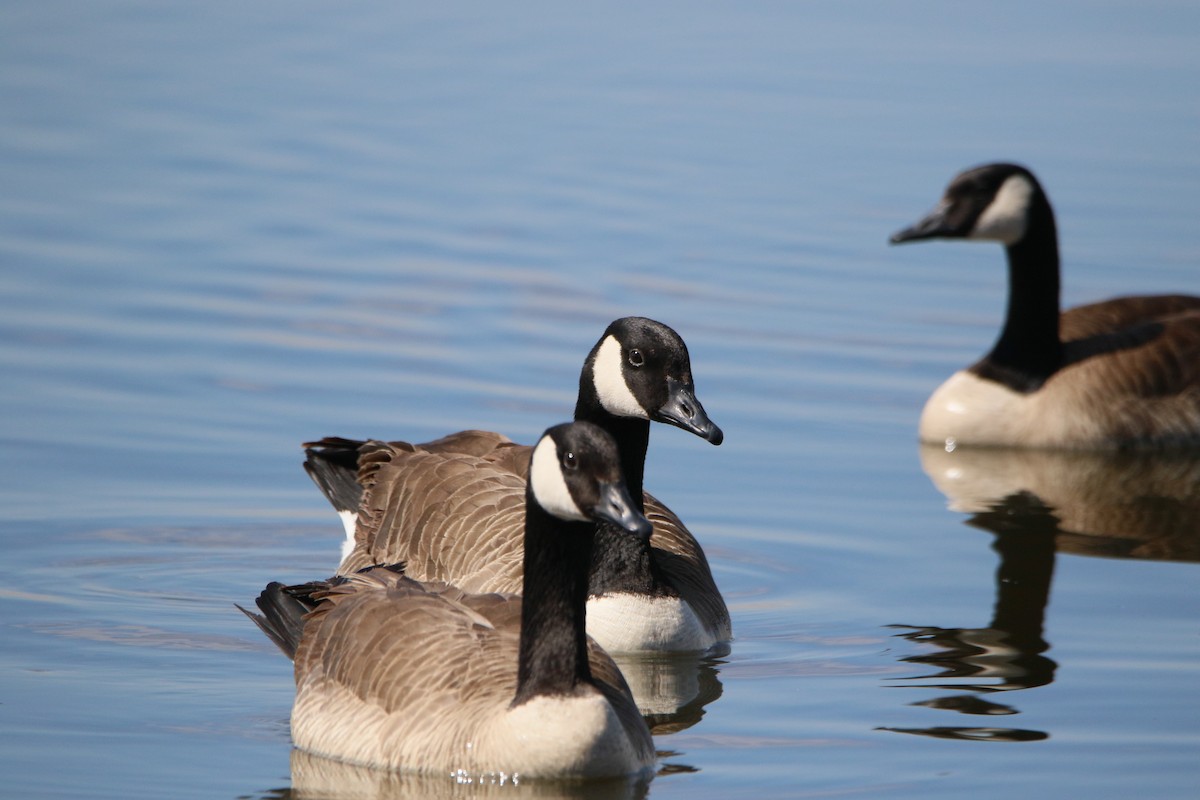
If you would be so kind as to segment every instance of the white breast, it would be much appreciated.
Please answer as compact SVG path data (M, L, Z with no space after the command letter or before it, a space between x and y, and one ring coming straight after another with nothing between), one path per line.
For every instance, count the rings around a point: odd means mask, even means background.
M589 598L587 606L587 632L609 653L625 653L649 650L664 652L696 652L708 650L717 641L705 628L689 604L677 597L651 597L630 593L616 593L597 598Z
M1014 391L999 383L981 378L967 371L959 371L939 387L925 404L920 423L921 441L953 447L957 445L1044 447L1072 448L1102 445L1105 441L1105 430L1097 419L1086 392L1079 391L1075 381L1050 379L1040 390L1025 394Z
M316 755L379 769L448 775L469 781L537 777L589 777L634 775L653 766L653 750L641 752L625 730L609 702L595 689L570 697L538 696L514 708L492 697L447 708L445 697L433 698L424 708L419 702L390 713L333 682L319 677L299 684L292 716L292 736L295 746Z
M638 753L611 706L599 692L591 692L583 696L567 697L540 696L511 709L474 743L479 764L505 765L519 777L549 777L566 775L588 777L634 774L650 766Z

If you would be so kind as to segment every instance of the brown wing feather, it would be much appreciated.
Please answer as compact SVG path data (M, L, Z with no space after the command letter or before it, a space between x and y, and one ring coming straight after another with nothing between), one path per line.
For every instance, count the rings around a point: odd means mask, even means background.
M293 737L300 748L360 763L409 765L440 762L444 756L425 747L464 753L478 720L505 708L516 691L518 626L494 627L486 618L444 592L430 592L414 581L377 570L356 576L327 595L327 601L311 614L296 659L297 698L293 716Z
M1062 315L1061 328L1067 365L1047 381L1042 391L1074 395L1074 402L1081 412L1106 421L1108 439L1138 443L1200 440L1200 297L1176 296L1122 298L1072 309Z
M728 609L716 585L704 552L698 542L678 517L655 497L645 492L645 510L647 518L654 524L651 539L651 555L661 570L667 574L680 595L693 609L704 625L720 639L731 637L731 623Z
M1060 338L1065 342L1105 334L1118 332L1133 326L1184 313L1200 311L1200 297L1184 295L1159 295L1122 297L1075 307L1062 313L1060 320Z
M485 456L512 443L508 437L495 432L472 429L449 434L438 439L416 445L415 448L433 453L457 453L466 455Z
M474 595L447 585L426 586L387 570L369 570L315 595L323 601L307 618L304 636L295 658L297 693L292 722L294 742L302 749L348 761L392 767L446 763L447 759L462 759L466 768L472 742L486 724L505 713L516 693L521 598L494 594ZM629 739L648 762L653 756L653 743L619 670L603 650L589 640L589 657L597 689L609 700Z
M405 561L407 574L420 581L449 580L469 592L520 593L523 569L521 536L524 505L524 478L532 448L484 431L462 431L422 445L371 443L361 458L359 480L366 489L358 523L356 550L342 563L339 573L346 574L370 565ZM731 636L731 619L701 546L676 514L649 493L645 493L646 515L654 525L651 557L708 629L720 640Z
M343 575L370 565L405 561L408 574L416 580L450 580L465 591L519 592L521 587L522 535L524 516L524 480L475 456L401 449L384 443L372 443L361 458L359 479L365 490L357 527L355 551L344 561L339 570Z

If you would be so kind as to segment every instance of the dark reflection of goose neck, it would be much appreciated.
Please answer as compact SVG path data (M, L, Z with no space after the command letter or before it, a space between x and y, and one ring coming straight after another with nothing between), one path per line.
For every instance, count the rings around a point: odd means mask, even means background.
M965 714L994 716L1020 713L1011 706L984 699L981 695L1045 686L1054 680L1057 664L1045 655L1050 646L1043 635L1055 564L1059 521L1052 510L1031 492L1019 491L972 516L966 523L992 532L996 537L992 545L1000 560L995 575L996 597L990 624L983 628L910 627L899 636L937 648L935 652L901 658L904 662L937 666L941 672L910 677L908 681L936 680L932 683L906 683L902 685L970 692L974 694L941 697L913 704ZM884 728L891 731L932 737L979 741L1038 741L1049 737L1045 732L1020 728L955 726L937 726L925 728ZM947 679L964 679L963 683L946 683Z
M953 678L973 681L965 684L932 684L937 688L989 693L1047 685L1053 680L1056 662L1043 655L1050 647L1043 637L1044 620L1055 563L1055 521L1050 510L1030 495L1018 495L991 511L975 515L969 523L992 530L996 537L993 547L1000 559L995 578L996 597L991 624L982 628L947 628L928 626L910 626L910 631L898 635L939 648L932 653L903 657L904 662L937 666L941 673L911 677L909 681ZM976 682L992 678L994 683ZM993 708L984 713L998 713Z
M1017 672L1024 672L1024 687L1048 684L1053 678L1054 662L1039 656L1050 647L1043 637L1044 620L1055 564L1057 519L1034 495L1016 495L996 510L976 515L968 523L992 531L996 536L993 547L1000 559L996 574L996 599L990 628L1003 632L1014 653L1013 661Z
M896 626L909 629L897 635L935 648L935 652L903 657L903 662L937 667L938 673L905 677L897 686L908 688L930 688L970 693L938 697L912 704L975 716L1002 716L1020 713L1015 707L985 699L983 695L1044 686L1053 682L1057 664L1044 654L1050 647L1043 637L1043 626L1055 562L1054 537L1051 531L1011 530L997 532L994 548L1001 558L996 574L996 599L991 623L985 628L949 628L930 626ZM1035 741L1049 738L1046 732L1019 728L988 726L936 726L920 728L881 728L889 731L936 738L994 742Z

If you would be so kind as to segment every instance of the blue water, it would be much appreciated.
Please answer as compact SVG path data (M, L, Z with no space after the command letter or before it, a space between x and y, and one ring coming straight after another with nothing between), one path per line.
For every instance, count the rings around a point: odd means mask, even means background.
M704 672L707 705L657 741L666 770L638 792L654 797L1194 797L1200 782L1200 530L1194 465L933 461L915 445L915 419L930 390L993 341L1005 301L1001 253L988 245L885 246L888 234L924 213L956 170L988 160L1021 160L1037 171L1058 210L1067 304L1132 292L1200 292L1200 47L1200 10L1191 3L771 3L743 9L706 3L558 5L99 2L11 4L0 10L0 599L0 782L13 797L303 797L289 757L290 666L235 609L269 581L323 577L336 563L341 527L299 467L301 441L328 434L424 439L469 426L496 429L525 442L570 414L581 359L610 319L634 313L664 320L688 340L701 401L727 434L720 449L670 429L655 429L646 479L703 541L735 619L734 652ZM399 783L392 795L473 796L483 788Z

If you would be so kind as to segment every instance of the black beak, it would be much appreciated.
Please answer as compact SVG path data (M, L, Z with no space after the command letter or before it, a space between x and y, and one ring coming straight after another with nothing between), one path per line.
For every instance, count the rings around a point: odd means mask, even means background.
M703 407L696 398L692 386L667 377L668 399L650 418L655 421L667 423L699 436L717 446L723 442L723 433L719 427L709 419Z
M955 231L947 219L949 204L942 203L918 222L893 234L888 241L892 244L896 244L933 238L956 235Z
M652 524L644 515L636 510L627 488L622 481L600 483L600 498L592 512L597 518L611 523L629 533L648 538L653 530Z

